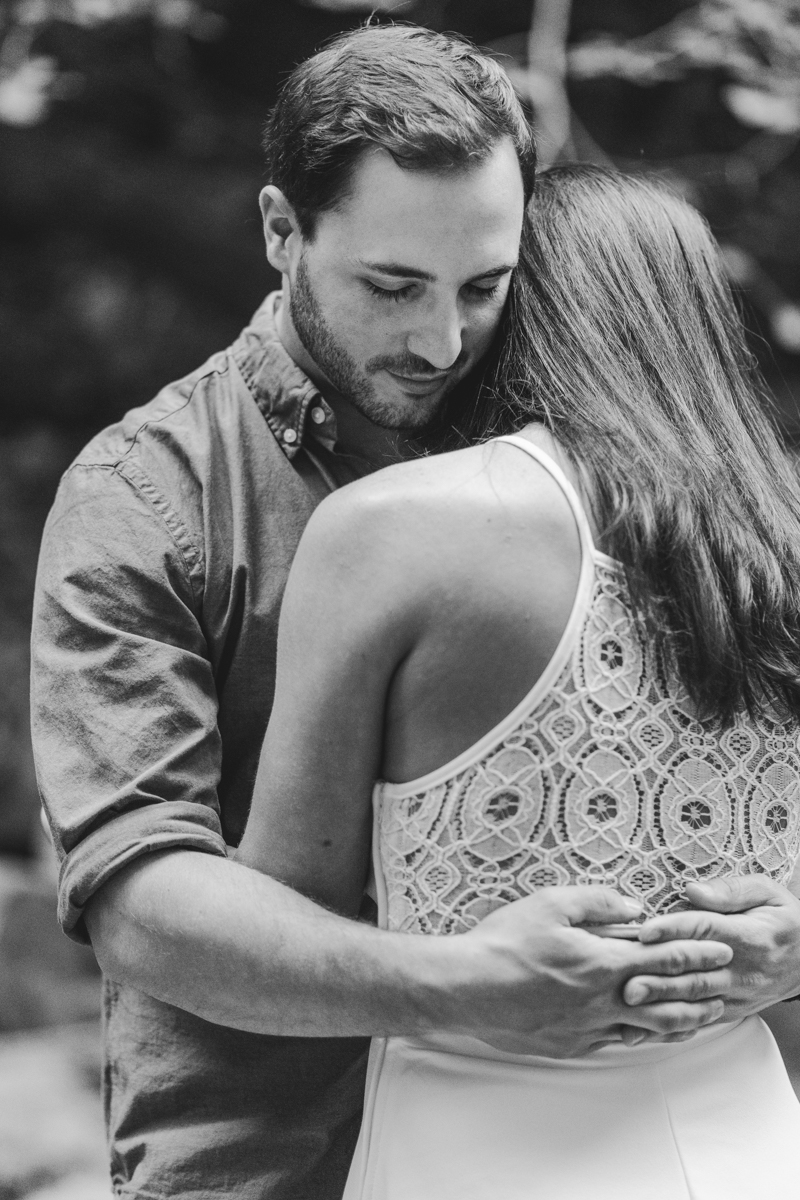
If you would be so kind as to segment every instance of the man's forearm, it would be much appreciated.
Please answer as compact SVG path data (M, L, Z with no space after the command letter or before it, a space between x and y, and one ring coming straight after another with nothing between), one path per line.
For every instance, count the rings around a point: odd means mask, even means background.
M419 1034L434 1030L468 1033L508 1048L562 1058L619 1038L623 1023L667 1036L715 1020L723 1009L718 990L719 969L730 959L728 947L710 942L690 942L654 947L596 937L574 926L593 921L628 920L623 899L601 888L553 888L499 909L469 933L444 938L385 932L329 912L271 878L232 861L194 851L176 850L145 856L107 882L86 908L86 920L97 957L107 975L212 1022L262 1034L313 1036L368 1036ZM672 1004L629 1008L622 1002L622 985L631 975L644 972L681 975ZM696 971L707 973L698 988Z
M430 1012L442 1015L441 989L447 973L447 947L432 945L432 939L387 933L329 912L277 881L230 860L191 851L176 850L142 857L112 878L86 907L86 921L98 960L106 975L215 1023L264 1034L315 1036L348 1036L419 1032L431 1026Z

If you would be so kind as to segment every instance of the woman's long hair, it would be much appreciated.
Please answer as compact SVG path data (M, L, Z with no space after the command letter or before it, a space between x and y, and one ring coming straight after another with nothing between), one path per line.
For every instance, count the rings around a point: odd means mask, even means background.
M464 444L516 430L533 420L545 424L581 472L605 548L625 565L635 610L686 687L700 717L726 725L743 709L754 715L769 708L800 717L800 508L797 479L766 410L770 402L745 343L742 324L723 272L716 244L703 218L685 202L656 183L594 167L572 166L550 169L537 181L492 382L450 431Z

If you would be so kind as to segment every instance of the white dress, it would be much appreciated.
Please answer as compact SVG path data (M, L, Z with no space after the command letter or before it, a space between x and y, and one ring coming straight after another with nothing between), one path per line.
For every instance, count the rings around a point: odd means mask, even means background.
M573 509L582 544L582 566L574 608L554 657L528 696L475 746L442 768L406 785L376 785L373 862L381 927L424 935L447 935L467 930L493 909L550 884L604 883L642 900L650 914L680 907L680 881L756 871L786 883L800 852L800 732L796 723L741 717L724 733L709 733L694 720L683 690L665 675L633 619L622 567L594 549L582 503L558 466L526 438L503 438L532 456L559 482ZM800 1200L800 1110L777 1047L763 1021L755 1018L705 1028L687 1043L611 1046L580 1059L560 1060L502 1053L471 1037L374 1038L370 1055L364 1121L343 1200Z

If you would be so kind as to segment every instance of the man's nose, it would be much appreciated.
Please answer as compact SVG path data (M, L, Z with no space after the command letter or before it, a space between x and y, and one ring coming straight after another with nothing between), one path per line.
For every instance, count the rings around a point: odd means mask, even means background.
M421 320L418 328L411 332L406 345L410 353L427 361L437 370L443 371L452 367L461 353L463 342L463 328L461 316L457 306L439 306L426 314Z

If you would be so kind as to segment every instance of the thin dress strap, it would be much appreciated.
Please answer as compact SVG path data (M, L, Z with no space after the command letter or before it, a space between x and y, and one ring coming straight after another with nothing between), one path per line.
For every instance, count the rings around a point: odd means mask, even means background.
M559 485L570 506L577 525L581 544L582 558L591 558L597 553L585 509L576 490L554 458L527 439L519 435L507 435L493 439L496 441L511 444L522 450L539 463Z

